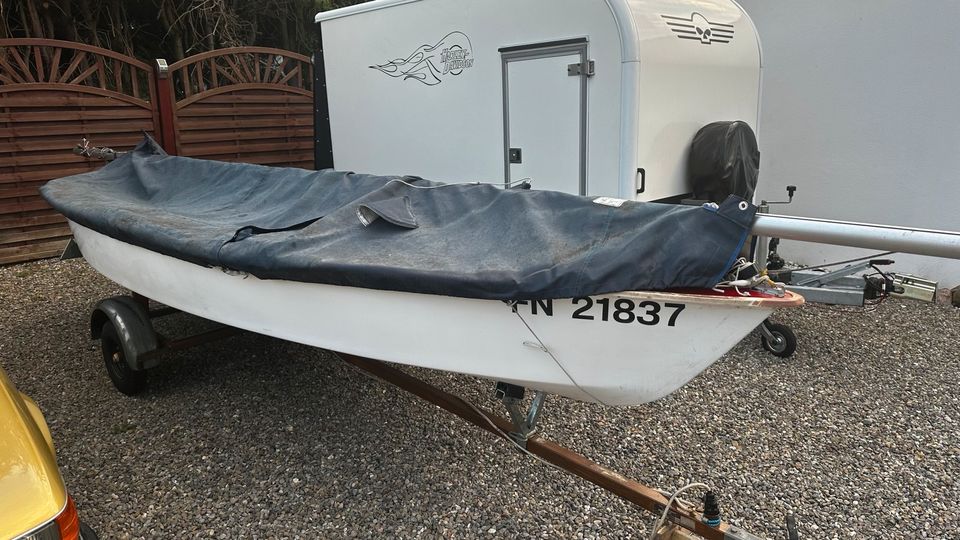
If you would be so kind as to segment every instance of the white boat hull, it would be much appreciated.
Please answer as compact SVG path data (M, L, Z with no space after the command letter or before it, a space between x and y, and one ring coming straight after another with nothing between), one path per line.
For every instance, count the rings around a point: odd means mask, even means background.
M663 292L626 292L579 299L526 302L511 306L504 302L257 278L204 267L129 244L71 222L70 226L86 260L103 275L126 288L180 310L227 325L299 343L385 361L468 374L608 405L632 405L652 401L671 393L708 367L767 317L777 307L800 304L803 299L790 293L784 298L731 297Z

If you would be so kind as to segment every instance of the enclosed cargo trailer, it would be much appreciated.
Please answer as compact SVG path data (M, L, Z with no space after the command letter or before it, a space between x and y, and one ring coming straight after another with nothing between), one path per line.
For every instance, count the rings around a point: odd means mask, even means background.
M761 71L760 45L755 28L746 13L732 0L677 1L585 0L378 0L316 15L321 44L316 54L317 166L384 174L408 173L446 181L516 182L528 178L533 188L647 201L681 197L691 192L686 165L691 140L704 125L717 121L740 120L757 129Z

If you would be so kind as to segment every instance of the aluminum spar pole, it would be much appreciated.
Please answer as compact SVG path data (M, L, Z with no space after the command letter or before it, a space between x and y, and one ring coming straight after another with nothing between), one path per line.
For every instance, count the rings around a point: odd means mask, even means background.
M757 213L752 229L754 235L760 236L855 247L955 259L960 259L960 232L946 231L861 223Z

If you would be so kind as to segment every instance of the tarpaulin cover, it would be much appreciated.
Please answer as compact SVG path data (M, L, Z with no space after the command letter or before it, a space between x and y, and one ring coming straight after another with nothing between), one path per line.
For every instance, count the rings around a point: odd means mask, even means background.
M263 278L486 299L568 298L628 290L658 290L682 287L711 287L722 279L749 231L756 208L732 197L717 207L682 206L580 197L559 192L505 189L487 184L441 184L416 178L270 167L168 156L150 139L97 171L49 181L42 189L43 196L68 219L121 241L201 265L241 271Z
M760 157L756 138L753 131L747 123L740 121L722 121L709 124L700 129L692 141L688 163L689 178L696 199L720 202L732 194L747 200L752 200L758 179Z

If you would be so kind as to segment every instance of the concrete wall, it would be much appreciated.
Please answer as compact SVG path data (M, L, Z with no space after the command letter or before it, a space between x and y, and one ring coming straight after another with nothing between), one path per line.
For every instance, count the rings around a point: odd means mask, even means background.
M960 37L955 26L960 18L960 1L855 0L831 1L740 0L760 33L763 52L763 82L760 130L761 164L759 196L773 201L785 198L785 185L799 186L793 205L773 209L778 213L960 231ZM940 280L942 287L960 284L960 262L897 254L895 270ZM820 263L848 258L871 252L783 240L780 251L787 259L805 263Z

